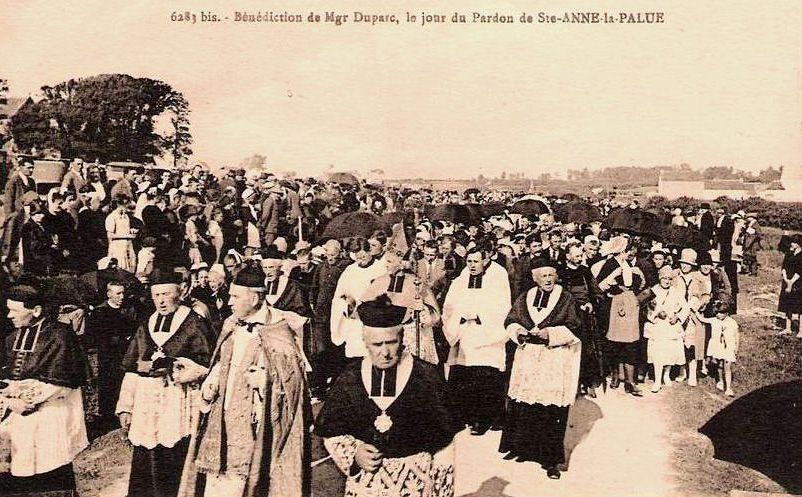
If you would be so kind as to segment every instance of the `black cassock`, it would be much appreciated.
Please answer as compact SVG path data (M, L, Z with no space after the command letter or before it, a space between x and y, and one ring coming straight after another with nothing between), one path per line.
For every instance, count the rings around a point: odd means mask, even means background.
M430 457L448 446L461 428L454 423L446 391L446 383L440 372L432 365L407 355L406 360L413 362L406 384L399 380L393 402L383 411L369 395L368 388L374 390L380 382L372 381L367 387L363 381L363 361L355 361L348 365L333 386L315 423L315 433L324 438L337 466L349 476L346 486L346 495L359 495L359 490L367 486L384 495L391 490L385 486L388 476L401 495L418 495L418 490L434 481L443 481L453 477L453 465L446 475ZM354 461L354 450L360 441L375 445L384 456L381 471L386 471L385 477L379 478L360 470ZM377 424L383 413L391 420L390 428L380 434ZM417 471L403 472L399 468L413 466ZM371 368L371 381L380 372ZM397 377L404 377L401 364ZM436 484L436 489L450 485Z

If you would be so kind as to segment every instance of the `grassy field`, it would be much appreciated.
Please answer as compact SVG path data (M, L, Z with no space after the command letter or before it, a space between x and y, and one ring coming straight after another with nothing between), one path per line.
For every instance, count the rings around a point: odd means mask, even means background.
M762 267L758 277L740 276L739 314L736 318L740 325L740 342L737 362L733 367L733 385L738 397L763 386L802 377L802 341L792 336L779 336L772 315L776 311L782 258L778 251L767 250L758 254ZM713 447L708 438L698 432L699 428L732 400L717 391L713 378L704 378L697 388L689 388L685 384L673 386L667 390L667 397L672 413L672 425L673 459L680 489L691 495L726 496L732 489L767 492L784 492L783 488L760 473L738 465L713 459ZM772 240L779 239L779 234L773 233Z

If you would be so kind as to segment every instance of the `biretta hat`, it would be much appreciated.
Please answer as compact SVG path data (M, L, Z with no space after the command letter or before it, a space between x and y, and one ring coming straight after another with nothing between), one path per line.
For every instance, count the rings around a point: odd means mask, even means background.
M405 307L396 306L390 303L388 298L385 296L372 301L364 302L357 307L357 312L364 326L375 328L391 328L400 326L403 322L407 312Z

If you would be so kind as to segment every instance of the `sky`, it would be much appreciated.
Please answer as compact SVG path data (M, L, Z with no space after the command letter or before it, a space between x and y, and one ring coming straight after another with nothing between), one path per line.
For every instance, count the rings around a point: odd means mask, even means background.
M501 2L478 1L438 2L433 12L431 2L301 1L62 1L0 0L0 77L8 79L12 97L36 93L41 86L75 78L115 72L163 80L182 92L190 103L194 159L231 167L252 154L264 155L270 168L310 175L329 170L385 171L386 177L466 178L524 172L531 178L541 173L610 166L690 164L695 167L730 166L755 172L768 166L802 164L802 2L795 0L754 1L604 0ZM664 11L665 24L637 24L406 24L406 13L437 12L450 17L455 12L509 13L517 20L523 12L562 15L565 11L637 12ZM400 25L220 22L191 24L169 20L172 13L189 10L200 16L201 8L233 19L235 11L258 12L336 12L398 13Z

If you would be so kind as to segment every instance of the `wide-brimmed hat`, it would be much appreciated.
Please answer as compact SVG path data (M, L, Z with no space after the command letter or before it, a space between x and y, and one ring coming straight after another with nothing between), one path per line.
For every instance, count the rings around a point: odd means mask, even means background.
M305 250L310 250L311 248L311 244L306 241L302 240L297 242L296 243L291 253L292 255L296 255L299 252Z
M709 251L703 251L698 254L697 263L699 266L706 265L712 265L713 261Z
M686 248L682 250L678 263L684 263L692 265L697 265L697 254L696 250L690 248Z

